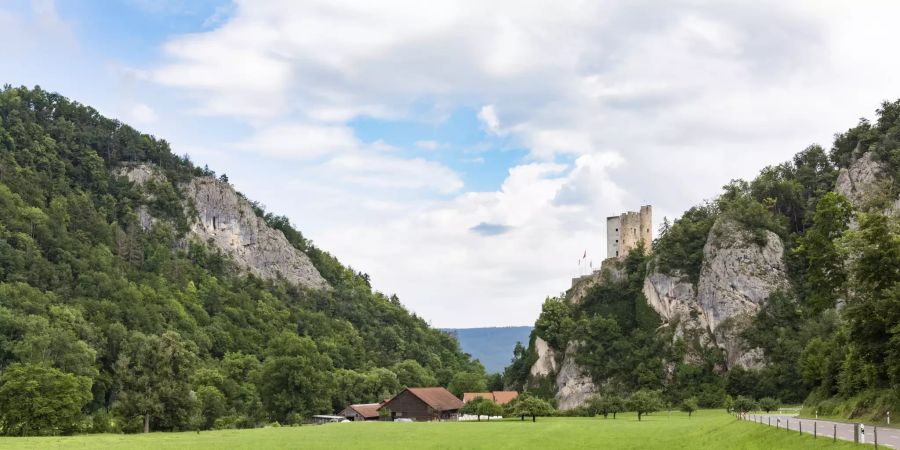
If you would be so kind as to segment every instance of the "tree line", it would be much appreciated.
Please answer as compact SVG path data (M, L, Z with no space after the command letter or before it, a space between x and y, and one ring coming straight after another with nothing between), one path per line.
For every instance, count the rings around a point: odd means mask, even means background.
M191 209L178 187L196 176L216 176L208 167L198 167L186 156L174 155L166 141L141 133L86 106L40 89L5 87L0 92L0 433L18 435L84 432L182 430L260 426L269 422L292 423L314 414L330 413L352 403L375 402L395 393L403 386L485 386L489 381L482 366L460 350L457 341L405 309L396 296L372 291L367 275L349 268L305 238L285 217L269 213L257 202L256 212L310 258L333 289L311 290L279 280L265 280L241 273L225 254L188 236ZM154 163L165 177L138 188L115 172L125 164ZM158 221L146 231L138 221L138 209L147 208Z

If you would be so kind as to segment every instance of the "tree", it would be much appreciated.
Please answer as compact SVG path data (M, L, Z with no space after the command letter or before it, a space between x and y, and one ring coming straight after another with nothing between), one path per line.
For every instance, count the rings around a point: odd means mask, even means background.
M480 409L480 414L488 416L487 417L489 421L491 417L501 416L503 413L503 407L500 405L492 401L488 402L484 402Z
M459 372L454 375L448 386L448 390L456 396L461 398L465 392L484 392L487 388L484 375L466 372Z
M608 413L612 414L614 419L616 419L616 413L625 411L625 401L621 396L613 394L606 396L606 409Z
M519 415L523 421L525 416L531 416L534 423L537 416L547 416L553 414L554 410L553 406L547 402L539 398L531 396L525 396L518 399L513 410L513 415Z
M295 421L297 416L305 417L330 410L330 397L332 388L331 373L333 369L331 361L327 356L319 353L311 339L288 332L283 332L274 339L270 346L262 366L259 388L263 403L266 407L272 419L285 423Z
M157 336L133 332L115 364L116 379L119 386L119 393L115 407L116 411L126 419L143 417L143 433L150 432L151 422L155 419L162 429L184 429L188 427L196 406L191 393L189 378L195 363L196 356L189 343L184 341L178 333L169 331Z
M607 418L609 414L612 414L614 419L616 418L616 414L624 410L624 401L620 396L613 394L607 395L593 395L588 401L588 407L592 415L600 414Z
M758 409L757 403L751 398L744 396L739 396L734 399L733 408L734 411L740 413L744 413Z
M688 413L690 419L693 412L699 409L697 399L694 397L690 397L684 400L683 400L680 406L681 411Z
M503 378L502 374L498 373L492 373L487 376L487 391L501 391L505 389L504 384Z
M91 400L91 380L86 377L73 375L45 365L27 364L13 364L0 372L0 430L3 434L20 436L29 435L54 435L74 432L82 415L81 409Z
M759 400L758 404L759 408L763 410L767 413L772 412L770 411L776 410L780 407L780 403L777 399L770 397L764 397Z
M520 391L522 391L530 373L530 370L537 358L536 352L530 351L520 342L516 342L513 352L513 357L510 363L504 370L503 376L504 388Z
M213 386L205 385L198 387L196 395L200 405L200 413L202 421L201 426L204 430L212 428L216 420L225 414L226 410L226 398L219 389Z
M564 299L551 298L547 298L542 307L542 311L535 324L534 330L535 334L543 338L552 348L561 349L565 349L575 323L572 317L570 305Z
M643 389L632 394L629 398L627 404L628 409L635 411L638 415L638 420L641 421L643 415L658 411L664 406L659 392Z
M466 403L460 411L462 414L476 415L479 422L482 415L488 416L488 421L491 416L497 416L502 414L503 408L490 399L479 397L476 398Z
M896 366L889 367L890 357L897 350L891 346L900 327L900 220L880 214L859 214L859 228L845 236L845 245L850 255L852 292L847 301L844 315L849 326L849 338L857 354L855 361L847 361L873 374L871 381L885 387L890 386L889 373L898 373Z
M820 199L816 207L812 225L798 240L798 244L794 251L797 255L802 256L806 263L803 287L806 297L806 302L815 311L821 311L835 306L837 300L843 297L848 274L845 265L845 258L836 244L837 240L848 227L853 214L851 204L840 194L829 192Z
M395 364L390 368L396 375L401 386L406 387L426 387L437 385L437 380L432 372L425 368L415 360L405 360Z

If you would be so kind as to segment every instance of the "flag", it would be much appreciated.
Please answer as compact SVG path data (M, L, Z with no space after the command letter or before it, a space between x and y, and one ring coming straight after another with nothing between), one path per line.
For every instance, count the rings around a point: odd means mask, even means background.
M584 254L582 258L584 258L582 259L586 258L586 251L585 249Z

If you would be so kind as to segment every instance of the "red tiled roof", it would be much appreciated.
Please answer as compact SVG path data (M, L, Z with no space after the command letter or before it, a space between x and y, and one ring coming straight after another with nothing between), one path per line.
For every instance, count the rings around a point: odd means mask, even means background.
M495 391L491 392L464 393L463 402L466 403L477 398L484 398L493 401L499 405L503 405L517 398L519 392L513 391Z
M492 393L488 392L484 392L470 393L468 392L463 394L463 403L467 403L477 398L484 398L489 400L494 401Z
M379 416L378 410L382 403L373 403L371 404L360 404L350 405L350 408L357 412L357 413L365 418L370 418Z
M518 397L518 391L494 391L492 392L494 399L495 403L499 405L503 405L510 402Z
M443 387L425 387L423 388L406 388L405 391L409 391L413 395L421 400L434 410L439 411L445 411L458 410L463 406L463 402ZM391 399L381 405L382 407L386 406L403 393L402 391Z

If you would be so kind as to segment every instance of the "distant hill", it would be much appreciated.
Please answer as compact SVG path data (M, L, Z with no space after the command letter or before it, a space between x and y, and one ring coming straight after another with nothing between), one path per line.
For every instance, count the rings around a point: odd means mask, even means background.
M485 367L486 371L490 373L502 373L503 369L510 363L516 342L521 342L527 347L532 326L519 326L517 327L498 327L451 329L444 329L456 337L463 351L471 354L473 358L480 360Z

